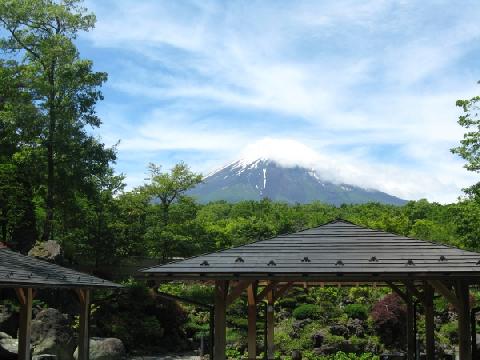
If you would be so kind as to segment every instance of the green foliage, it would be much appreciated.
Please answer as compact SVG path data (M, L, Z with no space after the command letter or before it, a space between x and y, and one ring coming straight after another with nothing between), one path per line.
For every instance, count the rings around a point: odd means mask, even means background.
M307 319L320 319L322 316L322 310L318 305L312 304L302 304L293 310L292 314L295 319L300 319L298 320Z
M350 318L355 319L366 320L368 317L368 310L366 306L361 304L349 304L345 306L344 311Z

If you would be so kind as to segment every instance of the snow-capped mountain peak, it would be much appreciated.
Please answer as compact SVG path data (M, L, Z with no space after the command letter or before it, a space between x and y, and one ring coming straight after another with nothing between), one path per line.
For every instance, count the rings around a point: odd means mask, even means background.
M306 167L294 163L286 164L267 157L254 158L248 157L233 162L215 171L206 177L204 182L191 191L191 195L195 196L202 202L221 200L231 201L252 200L258 200L264 198L292 203L308 203L314 201L321 201L326 203L338 205L344 203L362 203L373 201L392 204L401 204L406 201L376 190L366 189L351 184L335 183L326 179L313 167Z

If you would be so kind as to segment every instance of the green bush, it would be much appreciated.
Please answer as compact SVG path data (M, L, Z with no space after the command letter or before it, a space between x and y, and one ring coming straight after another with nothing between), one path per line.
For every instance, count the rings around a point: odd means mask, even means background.
M312 304L302 304L293 310L292 314L295 319L301 320L309 318L310 319L320 319L321 317L321 309L318 305Z
M349 304L345 306L344 310L348 317L354 319L366 320L368 317L368 311L366 306L361 304Z

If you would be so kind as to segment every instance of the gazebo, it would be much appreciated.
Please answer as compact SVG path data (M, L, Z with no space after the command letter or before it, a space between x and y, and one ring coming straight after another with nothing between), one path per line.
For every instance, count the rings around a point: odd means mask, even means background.
M81 310L79 318L80 322L79 332L78 355L78 360L89 360L89 322L91 290L102 288L119 288L120 285L89 275L31 257L22 255L10 250L0 242L0 288L11 288L15 290L20 304L20 321L18 343L18 360L28 360L31 356L30 342L31 336L32 303L36 290L42 288L53 288L74 289L78 296Z
M478 283L480 279L480 254L436 243L428 242L362 227L343 220L336 220L318 227L183 260L142 270L145 278L156 281L193 280L215 283L214 326L214 360L225 360L226 338L226 308L246 290L248 301L248 349L249 359L256 359L256 308L259 301L267 300L267 357L272 360L274 355L274 303L293 286L310 286L341 285L350 286L375 284L392 288L407 304L407 359L413 360L415 356L414 300L423 302L425 308L426 346L427 360L435 359L434 320L433 296L435 292L445 297L453 306L458 313L459 349L461 360L470 360L472 356L472 338L470 320L469 286Z

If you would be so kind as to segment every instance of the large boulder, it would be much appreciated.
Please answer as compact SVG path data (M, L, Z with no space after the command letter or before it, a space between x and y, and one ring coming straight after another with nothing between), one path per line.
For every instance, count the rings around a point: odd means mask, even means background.
M40 355L45 354L56 355L57 359L62 360L71 360L75 349L76 343L71 324L66 315L53 308L49 308L40 311L32 322L32 341L33 355Z
M365 333L365 322L359 319L349 319L347 324L347 328L350 336L364 337Z
M342 336L347 337L349 332L347 327L344 325L340 324L337 324L330 326L329 330L332 335Z
M61 263L63 260L63 252L61 247L59 243L53 240L49 240L44 242L37 242L33 248L28 252L28 255L34 257L49 261L55 263Z
M313 334L311 338L312 339L313 347L315 348L319 348L323 345L325 338L325 336L323 332L317 332Z
M89 356L90 360L121 360L126 357L126 353L124 345L120 339L114 338L90 338L89 347ZM74 358L78 360L78 347L75 351Z
M13 338L9 335L3 332L0 332L0 359L7 360L15 360L17 359L18 351L18 340Z
M0 331L5 333L11 336L16 336L19 326L19 316L18 312L15 312L13 308L7 304L3 305L0 305Z

